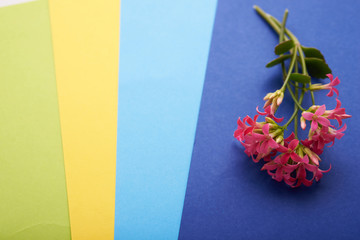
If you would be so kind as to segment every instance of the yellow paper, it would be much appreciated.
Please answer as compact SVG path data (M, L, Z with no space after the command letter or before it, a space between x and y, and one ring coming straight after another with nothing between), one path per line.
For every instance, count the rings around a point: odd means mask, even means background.
M58 90L62 136L67 186L72 240L112 240L114 236L115 173L116 169L116 140L117 118L118 69L120 14L120 0L97 1L77 0L49 0L53 41L56 76Z

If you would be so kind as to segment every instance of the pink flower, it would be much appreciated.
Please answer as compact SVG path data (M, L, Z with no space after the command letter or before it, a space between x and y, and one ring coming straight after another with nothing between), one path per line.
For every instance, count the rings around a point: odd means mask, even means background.
M335 141L335 139L341 139L344 135L344 133L343 133L346 129L346 123L342 128L337 130L335 129L330 127L326 128L325 127L321 129L322 130L317 129L312 136L308 139L301 141L303 145L311 149L314 153L318 154L322 154L324 146L329 143L333 143L327 147L329 147L333 146Z
M238 126L237 130L235 130L234 135L234 137L240 141L243 141L245 135L251 133L253 129L257 126L257 122L258 115L255 115L253 120L248 116L246 116L242 122L240 117L237 122ZM249 126L247 125L246 124L246 123L250 125Z
M296 175L297 183L295 186L291 186L294 187L298 187L302 184L303 184L308 187L312 185L313 181L311 180L306 179L306 170L313 171L314 171L313 167L317 168L316 167L316 166L308 164L299 164L298 166ZM307 157L306 155L305 157Z
M252 134L256 141L261 142L261 145L258 151L260 153L267 153L270 148L274 149L278 148L278 145L273 138L273 136L269 134L269 124L265 124L262 128L263 134L254 133Z
M315 164L317 166L319 166L319 161L321 160L319 156L309 148L308 147L304 147L303 150L308 157L310 158L311 162Z
M276 122L278 123L283 121L284 117L280 118L275 117L274 114L271 113L271 106L267 106L264 110L266 111L264 112L260 112L257 106L256 109L256 110L259 115L270 117L272 119Z
M345 108L341 108L341 101L338 99L336 99L337 103L336 108L332 110L327 110L324 115L327 116L328 119L335 119L339 122L338 123L340 127L342 124L342 119L350 118L352 116L345 113Z
M283 180L288 185L294 188L298 187L302 184L306 186L311 186L314 180L319 181L323 175L323 173L329 172L331 168L331 164L329 169L325 171L318 168L318 166L311 164L307 155L305 155L300 161L294 164L287 164L289 163L283 164L278 162L274 160L267 163L263 166L261 170L267 170L268 174L275 180L279 182ZM312 172L312 179L307 179L307 171ZM296 177L292 177L292 173L295 171L297 172L293 175Z
M313 84L310 86L310 90L324 90L326 89L331 91L326 95L330 97L333 96L334 91L339 97L339 91L334 87L337 86L340 82L340 81L337 76L335 79L334 79L332 74L327 74L327 76L330 80L330 83L326 84Z
M308 137L308 139L299 141L298 137L293 133L288 137L284 139L284 131L290 123L286 123L284 126L280 126L276 123L282 122L284 118L277 118L274 115L278 107L282 102L284 96L284 92L280 90L267 94L264 99L266 102L264 106L264 112L259 111L259 107L256 107L257 115L252 118L248 116L242 119L240 117L237 122L237 128L234 133L234 137L243 145L246 154L254 160L257 164L262 158L265 162L261 170L266 170L269 175L276 181L283 181L288 185L294 188L302 185L311 186L314 181L319 181L322 177L324 173L330 171L331 167L325 171L319 168L321 160L319 156L326 145L329 147L333 146L335 139L339 139L343 137L346 129L346 123L342 128L338 129L331 125L330 120L336 120L342 127L342 120L352 116L345 113L345 108L341 108L341 102L338 98L339 92L335 87L340 83L339 79L329 74L330 83L324 85L318 84L314 84L309 88L312 90L329 89L327 96L333 96L335 91L337 104L334 110L326 110L326 105L314 105L302 113L300 120L302 130L306 128L306 121L310 121L311 125ZM265 116L265 122L257 122L259 115ZM313 174L311 179L309 173Z
M319 124L325 127L329 127L330 125L330 121L326 118L322 116L325 112L326 108L325 105L323 105L319 107L318 108L314 113L306 111L302 113L302 117L307 120L310 121L311 121L311 130L314 131L319 127ZM301 123L301 126L304 127L304 125L305 124Z
M273 135L269 133L270 126L268 122L267 124L263 125L261 133L263 133L262 134L254 132L254 131L250 134L245 135L244 140L245 141L241 143L245 148L245 153L249 156L251 156L254 162L258 162L261 158L265 157L270 154L273 150L278 148L279 146L273 138L274 137ZM257 155L256 159L254 156Z
M302 161L301 160L301 159L295 151L299 143L299 140L295 139L293 139L289 144L289 146L287 147L279 145L278 149L277 150L284 154L280 154L276 159L275 157L275 161L281 164L285 164L289 161L290 157L293 161L298 162Z
M313 182L314 178L317 182L318 181L322 178L323 174L324 173L329 172L331 169L331 164L329 169L325 171L320 169L319 167L305 162L308 161L308 157L306 154L303 159L305 159L305 161L303 163L299 164L299 166L297 170L297 176L296 174L297 184L293 187L298 187L302 184L304 184L306 186L311 186ZM311 180L306 179L306 170L307 170L313 174L313 176Z
M330 97L333 96L334 91L339 97L339 91L334 87L337 86L340 82L340 81L337 76L334 80L332 74L327 74L328 78L330 79L330 83L323 85L326 86L325 89L329 89L330 90L328 94L326 95Z
M267 173L275 180L279 182L282 182L280 181L284 180L284 182L291 186L294 184L295 180L295 178L290 177L291 171L292 173L294 169L294 165L286 165L278 163L279 162L272 161L265 164L264 165L261 170L267 170ZM275 169L275 173L274 171Z

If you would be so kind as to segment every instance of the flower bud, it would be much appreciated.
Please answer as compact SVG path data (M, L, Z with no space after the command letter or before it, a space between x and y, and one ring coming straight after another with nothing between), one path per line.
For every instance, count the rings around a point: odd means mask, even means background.
M277 99L277 105L279 106L282 102L284 97L284 93L281 91L278 98Z
M321 160L319 156L308 148L307 147L303 147L305 148L303 149L306 154L308 155L312 162L318 166L319 165L319 161Z
M301 127L304 131L306 127L306 121L304 117L301 117L300 120Z
M275 143L281 144L284 140L283 135L278 135L280 136L277 136L275 140L277 142Z
M265 102L266 101L263 107L264 109L269 106L271 105L270 111L273 115L276 111L278 107L282 102L284 98L284 92L280 90L278 90L272 93L268 93L264 98Z
M299 147L297 150L297 153L302 159L304 156L303 146L301 145L303 147Z
M268 123L276 124L276 123L273 119L269 117L265 117L265 121Z
M283 134L283 129L279 128L278 127L275 131L270 134L270 136L272 136L274 138L278 136Z

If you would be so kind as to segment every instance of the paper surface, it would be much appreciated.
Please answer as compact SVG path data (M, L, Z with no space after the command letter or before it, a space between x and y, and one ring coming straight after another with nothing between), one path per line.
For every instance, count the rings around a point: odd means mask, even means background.
M55 63L59 100L61 124L69 204L72 240L113 239L114 233L116 148L118 71L120 4L120 0L102 1L88 1L50 0L50 10L54 47Z
M15 5L34 1L36 0L0 0L0 7L3 7Z
M46 0L39 0L33 2L0 8L0 69L0 107L1 111L0 124L0 239L13 240L50 240L70 240L70 232L65 178L58 105L51 38L48 4Z
M170 1L160 0L156 1L122 0L119 81L118 131L115 239L177 239L195 130L214 16L216 1Z
M358 79L359 74L360 48L358 42L360 36L359 15L360 5L358 1L341 2L337 1L274 1L262 0L254 1L220 0L218 5L196 135L196 139L191 164L183 212L179 239L347 239L359 239L360 209L358 205L360 176L359 153L359 107L360 98L358 92L360 85ZM316 47L321 50L333 72L342 81L339 86L341 103L353 117L344 122L349 126L342 140L336 140L334 147L325 149L321 166L326 170L331 162L332 170L323 176L320 183L314 183L311 188L302 187L297 189L291 189L284 184L272 180L265 171L260 171L261 164L256 164L244 153L244 149L233 137L233 133L237 126L236 121L238 117L252 116L256 114L255 107L264 105L262 99L267 92L275 90L281 86L281 68L278 66L271 69L265 68L266 63L275 58L274 48L278 41L278 37L253 9L253 4L257 4L267 12L281 19L285 9L289 8L288 27L299 39L303 45ZM289 117L293 110L293 103L280 107L278 116L285 114ZM315 94L320 103L332 101L332 107L335 107L335 99L326 98L325 94ZM307 94L305 104L311 103Z

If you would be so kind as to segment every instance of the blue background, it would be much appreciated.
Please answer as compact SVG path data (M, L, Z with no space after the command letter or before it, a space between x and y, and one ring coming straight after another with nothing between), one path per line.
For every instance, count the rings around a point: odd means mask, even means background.
M215 21L193 152L180 230L179 239L359 239L360 231L360 210L359 205L360 189L358 185L360 181L359 150L359 98L360 50L359 39L360 35L359 20L360 1L331 1L327 0L309 1L267 0L255 1L219 0ZM321 50L333 72L342 82L338 87L343 105L353 117L345 121L348 126L345 136L322 154L322 168L326 170L331 162L332 170L321 181L309 188L303 187L292 189L271 179L266 172L260 170L262 164L256 164L243 153L243 148L232 136L236 126L237 117L256 114L255 107L264 105L262 99L267 92L274 91L281 86L281 67L266 69L265 64L276 57L272 51L279 38L252 8L255 3L280 20L286 7L290 10L287 27L295 33L303 45L316 47ZM330 102L331 107L335 107L334 98L328 98L323 94L316 94L317 103ZM291 115L293 106L284 104L279 111L278 117L284 114Z
M121 19L118 120L116 187L115 218L115 239L177 239L179 230L187 180L198 114L210 43L216 4L216 0L187 0L179 1L157 0L153 1L135 0L121 0Z

